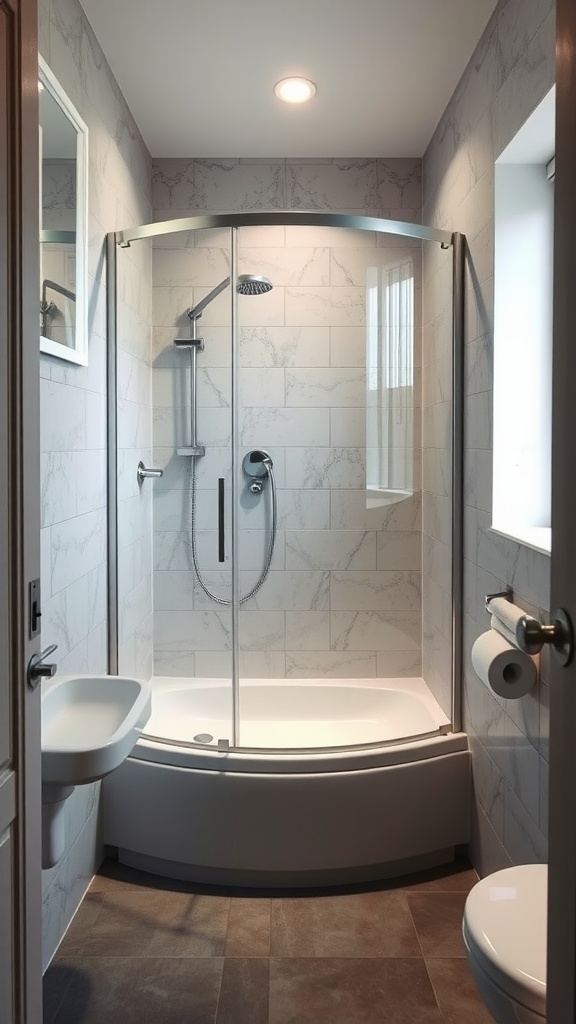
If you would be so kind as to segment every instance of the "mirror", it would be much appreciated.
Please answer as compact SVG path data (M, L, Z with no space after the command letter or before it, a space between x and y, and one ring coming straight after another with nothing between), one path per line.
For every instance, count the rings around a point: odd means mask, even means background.
M44 60L40 56L39 62L40 184L40 348L42 352L82 365L88 365L88 355L86 257L87 241L87 127Z

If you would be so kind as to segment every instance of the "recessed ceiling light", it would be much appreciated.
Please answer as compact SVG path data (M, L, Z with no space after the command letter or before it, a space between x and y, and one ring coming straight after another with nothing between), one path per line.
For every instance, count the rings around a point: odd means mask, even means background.
M277 97L285 102L292 103L304 103L313 97L316 92L316 85L311 81L301 77L284 78L277 82L274 88L274 92Z

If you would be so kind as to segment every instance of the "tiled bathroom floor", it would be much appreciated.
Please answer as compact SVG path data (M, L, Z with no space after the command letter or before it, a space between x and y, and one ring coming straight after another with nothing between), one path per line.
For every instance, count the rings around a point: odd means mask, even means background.
M107 861L93 882L45 978L45 1024L383 1024L492 1024L492 1019L479 1000L466 963L461 936L461 922L465 896L478 877L466 862L378 884L323 890L282 891L221 890L158 879Z

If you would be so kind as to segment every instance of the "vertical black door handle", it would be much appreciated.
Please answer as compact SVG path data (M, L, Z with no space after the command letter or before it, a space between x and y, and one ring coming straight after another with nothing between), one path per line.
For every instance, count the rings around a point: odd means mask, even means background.
M224 478L218 478L218 558L219 562L225 562L225 523L224 518L225 514L224 491Z

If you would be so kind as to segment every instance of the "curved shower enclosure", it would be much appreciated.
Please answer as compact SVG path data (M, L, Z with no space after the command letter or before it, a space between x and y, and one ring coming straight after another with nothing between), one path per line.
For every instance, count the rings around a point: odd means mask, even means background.
M455 846L467 841L469 760L460 720L461 664L460 621L462 562L462 236L373 217L277 211L199 216L141 226L109 237L109 437L110 671L152 677L153 714L130 759L104 783L104 837L125 863L174 877L224 883L300 885L383 877L452 859Z

